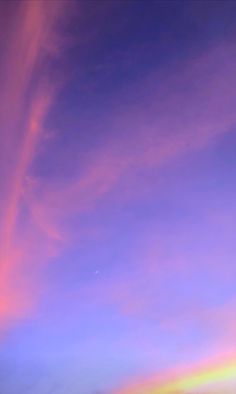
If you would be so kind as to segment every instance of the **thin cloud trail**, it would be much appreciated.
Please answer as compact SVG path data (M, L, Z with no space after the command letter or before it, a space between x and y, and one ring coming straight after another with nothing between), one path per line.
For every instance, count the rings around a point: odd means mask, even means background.
M17 14L17 22L11 34L11 43L7 55L6 67L7 73L2 100L5 104L5 108L9 107L7 112L2 116L4 124L8 126L8 154L12 159L7 178L8 188L4 177L2 181L7 191L5 198L4 214L2 218L0 260L0 321L4 319L4 315L17 315L21 307L16 300L19 296L18 289L14 290L15 277L24 261L16 251L15 242L18 216L21 210L23 195L23 185L35 155L42 131L44 122L54 98L54 85L45 82L45 75L48 64L48 60L52 54L53 48L56 44L51 37L55 36L56 25L66 4L65 2L48 2L40 1L24 1L16 5L18 9ZM37 76L36 72L43 64L46 69ZM15 290L16 294L12 294Z

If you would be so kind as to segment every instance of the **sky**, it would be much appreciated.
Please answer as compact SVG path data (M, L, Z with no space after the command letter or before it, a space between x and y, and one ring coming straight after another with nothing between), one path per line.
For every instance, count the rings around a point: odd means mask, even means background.
M236 210L236 2L228 0L221 1L81 0L14 0L0 2L0 329L0 394L232 394L236 392L236 251L235 232Z

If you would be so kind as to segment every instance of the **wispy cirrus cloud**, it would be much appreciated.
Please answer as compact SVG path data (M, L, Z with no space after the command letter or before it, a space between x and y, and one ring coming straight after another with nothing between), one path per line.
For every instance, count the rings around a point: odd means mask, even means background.
M66 6L65 2L22 1L15 4L15 12L12 18L11 32L9 30L9 40L5 55L5 61L3 68L4 82L0 97L1 103L1 110L0 117L2 124L1 137L3 141L1 152L3 164L1 174L3 213L1 217L0 278L0 317L1 325L10 318L18 317L27 310L31 303L31 283L25 279L24 269L27 259L29 244L22 241L23 223L27 216L26 211L20 227L18 227L18 219L24 208L23 193L23 185L31 164L35 156L46 116L53 102L55 87L48 79L47 73L51 58L57 46L57 28Z
M53 183L50 179L50 185L43 178L39 202L36 196L31 195L32 210L37 209L52 227L52 222L71 214L82 214L96 207L98 202L112 194L113 197L119 196L119 187L121 187L123 198L133 186L133 181L138 174L151 170L158 172L164 165L169 165L179 158L206 148L210 144L214 144L221 135L230 131L236 121L234 108L236 99L235 92L236 83L234 73L236 58L235 48L230 43L222 43L193 59L187 60L184 64L180 64L177 70L152 74L141 83L137 89L135 87L127 88L126 99L122 99L124 92L121 92L120 99L116 98L113 104L104 120L104 126L108 136L103 146L89 152L82 170L79 175L72 180ZM137 192L137 188L132 193L132 199ZM79 165L75 158L75 167Z

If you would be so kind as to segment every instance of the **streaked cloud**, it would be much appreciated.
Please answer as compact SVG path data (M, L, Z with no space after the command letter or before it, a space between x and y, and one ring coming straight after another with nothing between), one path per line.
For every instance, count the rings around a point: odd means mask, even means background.
M21 278L25 269L29 245L21 240L22 232L18 226L18 219L24 209L23 188L24 182L36 153L38 144L43 128L45 119L52 104L55 87L48 79L47 72L47 65L57 44L56 31L59 20L63 15L66 4L62 2L23 1L15 4L15 12L8 45L5 55L4 74L4 83L1 93L1 121L3 125L1 135L6 145L2 145L2 156L5 160L5 165L1 173L1 182L3 186L3 199L4 213L1 220L1 231L0 306L0 321L8 320L9 316L13 318L25 313L25 308L31 305L33 297L30 281ZM21 218L21 227L25 218ZM10 165L6 166L7 159Z

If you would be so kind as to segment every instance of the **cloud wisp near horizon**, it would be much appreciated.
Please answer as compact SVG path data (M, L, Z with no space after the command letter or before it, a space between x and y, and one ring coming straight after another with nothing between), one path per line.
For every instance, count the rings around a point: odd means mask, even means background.
M137 394L166 393L175 394L235 392L236 384L235 358L236 346L235 328L236 282L234 227L236 216L235 148L236 138L236 91L235 4L229 1L147 2L52 0L24 0L1 3L0 118L1 125L0 168L1 198L0 235L0 393L13 394L20 392L36 394L53 393L89 394L97 392Z

